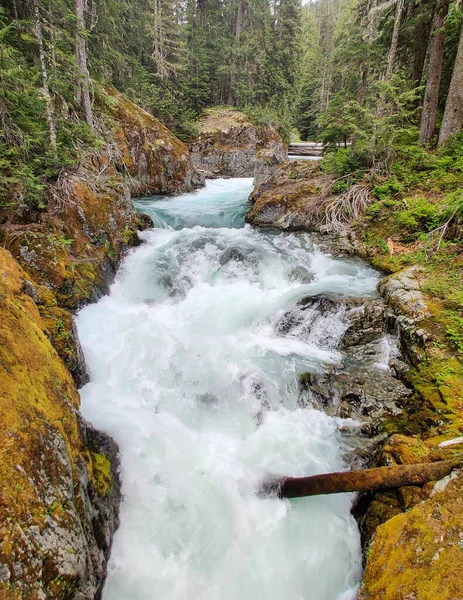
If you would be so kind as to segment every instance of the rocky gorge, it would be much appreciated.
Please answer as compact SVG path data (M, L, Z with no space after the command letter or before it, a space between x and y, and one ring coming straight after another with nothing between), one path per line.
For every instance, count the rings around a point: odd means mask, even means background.
M5 427L0 442L2 490L1 495L0 598L74 598L82 600L100 597L121 499L116 443L84 421L80 414L77 389L89 379L73 322L73 312L107 292L120 258L128 247L141 243L137 232L150 226L150 218L134 211L131 196L188 192L202 185L205 177L255 176L248 221L254 227L313 232L315 243L333 255L372 260L372 253L355 224L327 222L325 204L335 200L330 181L311 161L285 162L285 146L272 127L257 129L238 111L221 111L201 119L199 139L188 148L155 119L112 88L100 88L100 113L107 137L103 149L84 158L78 168L64 172L49 194L46 210L34 213L25 207L1 213L1 338L2 400L0 412ZM435 326L436 304L422 291L425 274L419 266L412 266L382 278L375 298L342 298L321 294L303 299L275 324L279 335L291 337L298 328L335 311L348 323L341 342L342 361L325 374L304 373L299 380L299 405L312 406L347 420L344 434L351 466L403 464L434 461L454 455L456 447L439 445L462 434L460 386L455 370L436 380L422 370L437 357L439 334ZM458 471L444 481L359 498L355 508L363 538L366 568L359 596L362 600L403 598L458 599L461 564L461 516L457 508L462 479ZM241 262L240 255L232 255L223 262ZM434 582L422 589L427 576ZM417 569L427 573L415 578Z
M113 537L119 522L120 489L118 449L114 441L82 418L77 390L88 381L87 370L74 323L74 313L86 303L93 302L108 292L119 262L127 249L140 243L137 232L151 226L150 218L133 210L132 196L187 192L204 185L204 176L195 167L187 147L159 122L112 87L97 86L94 110L103 144L82 156L79 166L62 171L57 182L47 190L46 205L37 211L14 197L0 210L0 254L1 316L0 320L1 418L4 425L0 440L1 472L0 515L1 529L0 560L0 598L57 598L96 599L100 597ZM283 158L286 148L272 128L261 128L259 140L255 128L245 120L244 135L232 128L228 145L237 144L236 166L229 169L228 176L237 175L246 163L257 176L268 152L272 164ZM238 112L232 119L245 119Z

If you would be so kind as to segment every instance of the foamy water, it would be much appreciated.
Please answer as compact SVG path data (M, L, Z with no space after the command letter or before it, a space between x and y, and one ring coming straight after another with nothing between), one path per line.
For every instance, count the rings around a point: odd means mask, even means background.
M309 235L262 232L243 226L247 198L253 186L249 178L210 181L203 190L170 198L137 201L138 207L152 216L157 227L143 234L144 244L131 252L123 264L109 295L78 314L78 328L92 379L81 391L83 416L114 437L120 445L124 499L121 510L121 525L115 538L103 600L346 600L352 598L361 573L360 543L356 524L350 514L351 495L340 495L293 500L261 499L255 489L266 474L305 475L343 469L343 444L338 431L339 421L314 409L298 407L297 377L304 371L320 372L341 360L337 345L347 325L343 314L311 315L287 336L278 326L283 314L304 297L327 292L347 296L374 295L378 276L361 262L336 260L313 248Z

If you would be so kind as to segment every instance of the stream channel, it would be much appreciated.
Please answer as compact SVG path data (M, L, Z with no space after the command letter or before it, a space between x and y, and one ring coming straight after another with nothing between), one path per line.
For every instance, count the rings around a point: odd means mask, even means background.
M122 264L109 295L79 312L77 325L92 380L81 391L83 415L97 427L108 432L120 445L123 494L120 529L116 532L103 599L112 600L351 600L361 576L361 551L357 525L350 512L353 495L346 494L291 500L258 497L255 490L266 474L305 475L345 469L345 447L340 430L342 421L313 408L298 406L298 376L304 372L321 372L340 361L339 342L348 325L342 311L316 315L312 313L288 334L278 325L284 314L303 298L320 294L359 298L375 296L379 274L360 261L336 259L317 248L309 234L260 231L244 225L252 179L209 180L205 188L190 194L135 200L136 207L152 217L155 227L141 234L145 243L130 252Z

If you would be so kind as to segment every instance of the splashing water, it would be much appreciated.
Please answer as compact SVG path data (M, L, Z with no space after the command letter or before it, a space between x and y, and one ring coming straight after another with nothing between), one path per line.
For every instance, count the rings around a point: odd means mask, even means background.
M282 600L347 600L353 597L362 567L357 526L350 514L350 495L316 497L291 501L257 497L255 489L266 474L306 475L346 468L337 420L314 409L298 407L297 377L304 371L319 372L341 359L337 345L347 326L343 312L322 316L307 310L289 336L282 331L281 319L301 298L326 293L348 296L374 295L378 275L361 262L336 260L314 248L308 235L260 232L243 226L247 197L253 187L250 178L209 181L205 189L178 197L138 200L136 206L153 217L156 228L143 234L145 242L125 259L109 295L78 313L78 328L92 379L81 391L83 416L111 434L120 445L124 499L121 511L121 525L115 538L104 595L104 600Z

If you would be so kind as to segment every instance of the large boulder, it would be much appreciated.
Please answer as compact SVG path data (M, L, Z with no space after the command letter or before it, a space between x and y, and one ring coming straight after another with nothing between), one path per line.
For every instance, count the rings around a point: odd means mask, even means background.
M364 255L365 253L352 228L346 223L338 223L335 229L326 219L326 205L335 198L329 191L332 178L323 173L318 162L308 160L286 161L276 166L270 176L260 182L256 181L255 187L249 198L253 205L246 216L246 222L256 227L277 229L287 231L310 231L317 235L317 243L330 253L337 255Z
M250 197L253 205L246 218L247 222L258 227L269 227L287 230L315 230L320 228L322 224L320 209L320 194L326 182L326 178L322 173L318 164L304 160L297 161L287 161L281 164L270 177L255 187Z
M428 327L422 325L432 316L424 296L420 289L420 281L422 277L422 271L420 267L415 265L386 277L379 282L378 289L384 300L387 307L386 317L392 326L398 329L400 334L402 349L413 364L419 364L425 357L426 346L432 338Z
M228 177L255 177L259 183L271 175L278 164L287 159L287 147L272 124L259 127L254 126L244 114L236 110L228 109L212 109L198 120L198 137L190 146L190 150L195 166L209 178Z
M108 164L112 160L117 169L123 174L128 173L133 193L138 195L165 194L190 191L204 184L204 179L195 168L187 146L166 127L154 117L112 87L108 86L100 90L100 110L104 113L108 113L113 120L113 127L109 137L117 144L112 155L107 158Z

